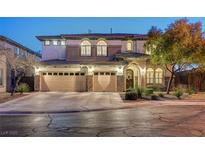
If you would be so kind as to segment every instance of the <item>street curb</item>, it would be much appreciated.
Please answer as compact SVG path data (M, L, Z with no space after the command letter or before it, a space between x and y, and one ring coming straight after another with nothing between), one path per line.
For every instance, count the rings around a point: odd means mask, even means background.
M0 104L14 103L12 102L20 101L27 98L35 95L39 93L37 92L31 92L33 93L28 93L28 95L22 96L18 98L13 99L2 103Z
M10 111L0 112L0 117L1 115L5 115L20 114L57 114L72 113L87 112L103 111L116 110L125 109L129 109L134 107L132 106L127 106L127 107L111 108L98 109L82 110L73 110L69 111L65 110L57 111L33 111L35 112L31 111Z

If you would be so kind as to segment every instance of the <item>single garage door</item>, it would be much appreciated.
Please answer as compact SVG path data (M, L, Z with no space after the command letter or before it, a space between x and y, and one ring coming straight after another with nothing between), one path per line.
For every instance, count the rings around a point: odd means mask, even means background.
M115 72L94 72L93 83L93 91L100 92L115 92L117 88L116 89L117 83L116 83L117 81Z
M86 91L86 80L85 73L81 72L43 72L41 78L41 91L68 91L79 92Z

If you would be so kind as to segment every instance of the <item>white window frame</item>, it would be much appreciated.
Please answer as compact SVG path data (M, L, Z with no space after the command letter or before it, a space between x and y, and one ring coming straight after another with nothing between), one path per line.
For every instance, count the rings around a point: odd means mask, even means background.
M81 56L91 56L91 45L90 41L86 40L85 40L81 42Z
M146 78L146 83L149 84L153 84L154 82L154 69L150 68L147 69Z
M58 40L53 40L52 42L54 43L51 43L55 46L59 45L58 44Z
M97 45L97 56L107 56L108 52L107 54L107 43L104 41L102 40L98 42Z
M127 43L127 47L127 51L133 51L133 41L132 40L128 40ZM130 46L128 46L129 45L130 43ZM130 50L129 48L130 47Z
M62 45L60 46L65 46L66 44L65 40L61 40L60 44Z
M45 40L44 43L45 46L49 46L50 45L50 41L49 40Z
M16 56L17 54L19 57L20 53L20 49L21 48L17 47L15 49Z
M163 70L161 68L157 68L155 71L155 83L158 84L162 84L163 82Z

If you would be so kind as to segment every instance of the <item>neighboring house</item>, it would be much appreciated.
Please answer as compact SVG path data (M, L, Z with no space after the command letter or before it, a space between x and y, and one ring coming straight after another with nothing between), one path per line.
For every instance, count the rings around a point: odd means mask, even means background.
M89 34L72 34L52 36L36 36L42 43L43 50L42 51L42 60L40 64L36 69L35 88L41 91L92 91L96 92L100 91L107 92L122 92L129 88L141 87L145 87L149 86L163 88L167 86L167 78L171 75L161 66L154 66L150 64L150 52L145 50L144 45L146 41L147 37L146 35L119 33L106 34L96 33Z
M33 60L34 61L40 61L40 59L41 55L26 47L20 44L15 41L4 36L1 36L0 34L0 52L3 52L3 50L8 50L16 56L23 57L31 56ZM12 81L11 77L11 73L9 69L8 64L6 61L6 57L2 55L0 57L0 92L4 92L12 90L11 89ZM33 76L34 74L34 70L30 69L26 71L26 76Z

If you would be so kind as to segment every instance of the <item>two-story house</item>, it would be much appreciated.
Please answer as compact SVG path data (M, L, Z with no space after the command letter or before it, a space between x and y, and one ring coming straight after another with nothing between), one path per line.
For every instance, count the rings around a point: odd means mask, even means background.
M28 48L17 42L9 38L0 35L0 52L4 53L2 52L5 50L9 50L13 55L24 58L25 57L31 57L30 59L34 61L40 61L41 55ZM11 90L12 82L10 69L8 65L9 65L6 56L2 54L0 54L0 92L4 92L9 91ZM34 69L30 69L26 70L26 76L30 76L34 75Z
M42 43L43 50L42 51L42 60L40 64L36 69L36 82L35 86L36 90L45 91L88 91L101 92L99 91L108 92L119 92L124 91L129 88L153 86L165 87L167 83L167 77L169 77L169 73L161 66L152 66L150 63L150 52L145 50L144 46L147 36L145 35L119 33L105 34L99 33L93 33L89 34L72 34L52 36L36 36Z

